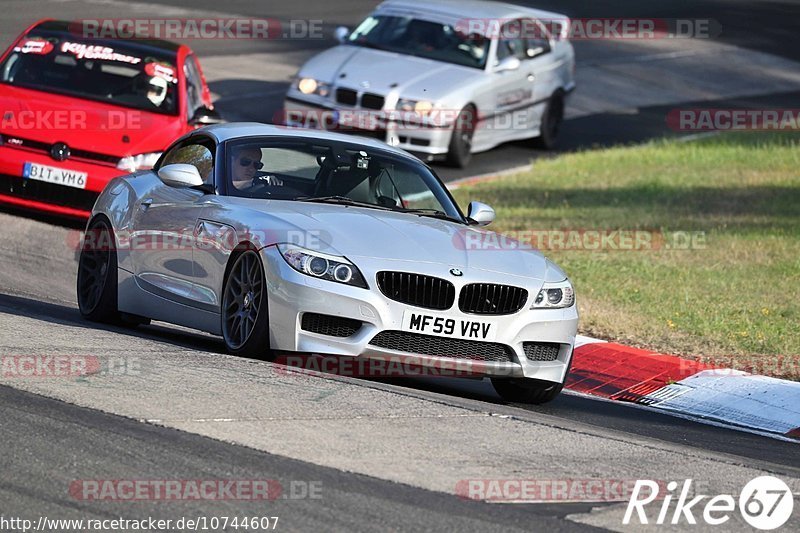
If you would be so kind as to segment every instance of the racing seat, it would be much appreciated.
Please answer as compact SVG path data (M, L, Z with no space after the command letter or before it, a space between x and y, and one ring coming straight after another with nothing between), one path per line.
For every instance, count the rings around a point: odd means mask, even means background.
M370 198L369 173L367 169L361 169L352 168L348 169L336 169L329 174L325 195L345 196L356 201L374 203L374 198Z

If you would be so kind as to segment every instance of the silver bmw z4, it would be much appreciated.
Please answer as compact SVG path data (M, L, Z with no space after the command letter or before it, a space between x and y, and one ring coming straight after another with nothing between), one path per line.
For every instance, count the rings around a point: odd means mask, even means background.
M482 228L494 220L495 212L487 205L472 201L465 215L433 171L416 157L380 142L336 133L235 122L202 128L184 136L167 149L153 169L113 179L98 198L88 223L80 253L77 292L80 313L87 319L134 325L159 320L221 335L230 353L273 360L278 354L320 354L341 359L367 361L408 361L421 368L451 368L454 363L475 377L490 378L495 389L506 401L542 403L558 396L570 367L578 320L573 287L563 271L537 251L511 245L498 246L498 235Z

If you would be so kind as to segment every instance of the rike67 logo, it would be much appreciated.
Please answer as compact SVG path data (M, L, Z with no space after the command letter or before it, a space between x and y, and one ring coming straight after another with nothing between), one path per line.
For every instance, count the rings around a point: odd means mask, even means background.
M784 481L772 476L760 476L748 482L739 494L738 503L733 495L724 494L712 496L701 494L692 497L692 479L685 480L679 494L675 492L679 483L673 480L666 485L667 494L660 494L663 484L650 480L637 480L623 518L623 524L630 525L634 512L640 524L650 524L645 506L660 499L660 507L654 523L660 525L669 523L674 525L682 523L697 524L697 519L701 518L707 524L714 526L726 523L737 510L749 525L760 530L773 530L785 524L792 515L794 503L794 497L790 488ZM673 510L671 506L675 496L677 496Z

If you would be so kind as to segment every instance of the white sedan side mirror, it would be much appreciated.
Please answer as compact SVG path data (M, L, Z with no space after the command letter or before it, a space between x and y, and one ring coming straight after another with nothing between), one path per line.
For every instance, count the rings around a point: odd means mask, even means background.
M489 225L495 218L495 210L488 205L477 201L472 201L468 207L468 218L473 220L479 224L477 225L484 226Z
M196 187L204 184L203 180L199 173L198 169L194 165L186 164L171 164L160 168L158 171L158 176L166 185L174 187Z
M346 26L340 26L335 29L334 34L335 39L340 43L344 43L350 33L350 31Z

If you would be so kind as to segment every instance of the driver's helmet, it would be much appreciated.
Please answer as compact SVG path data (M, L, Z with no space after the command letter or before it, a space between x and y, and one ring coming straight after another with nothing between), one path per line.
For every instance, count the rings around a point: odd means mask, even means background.
M147 90L147 99L157 107L159 107L164 101L167 94L168 82L164 78L158 77L151 77L149 80Z

